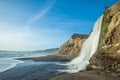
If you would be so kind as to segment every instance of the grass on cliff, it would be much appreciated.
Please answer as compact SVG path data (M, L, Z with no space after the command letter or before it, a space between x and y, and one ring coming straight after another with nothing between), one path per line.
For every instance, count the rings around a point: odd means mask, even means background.
M99 47L100 47L104 44L102 43L105 38L106 35L108 31L108 28L112 18L113 17L109 16L109 11L107 9L106 12L104 14L102 24L100 37L100 40L99 45L100 43Z
M111 21L111 17L107 17L109 16L109 11L106 10L104 14L102 23L100 36L99 43L97 51L90 60L90 62L96 64L96 65L100 63L99 62L102 55L103 57L102 53L102 49L101 49L103 45L103 42L108 31L108 28ZM98 54L99 54L99 55L98 56ZM97 61L97 62L96 63L96 61Z
M76 33L72 35L72 37L73 39L78 38L84 39L88 38L88 35L86 34L78 34Z

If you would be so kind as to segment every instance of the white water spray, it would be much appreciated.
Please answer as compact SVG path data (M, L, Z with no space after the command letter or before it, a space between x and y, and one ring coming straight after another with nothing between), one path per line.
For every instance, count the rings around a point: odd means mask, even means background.
M100 33L101 31L101 27L103 16L103 14L96 22L94 26L94 28L92 32L86 41L83 43L80 55L74 59L69 63L67 64L69 68L69 70L66 70L71 73L77 72L83 70L85 70L87 65L89 64L89 61L92 56L96 51L98 46Z

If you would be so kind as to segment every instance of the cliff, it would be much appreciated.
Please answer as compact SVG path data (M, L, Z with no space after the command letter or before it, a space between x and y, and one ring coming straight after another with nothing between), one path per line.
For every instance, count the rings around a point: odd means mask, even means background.
M90 60L90 64L89 66L93 69L97 69L102 70L106 72L115 74L120 75L120 2L117 3L111 7L107 8L106 9L104 13L104 14L101 30L99 45L97 51L92 57Z
M57 52L56 50L56 54L65 55L78 55L79 54L83 43L86 39L88 36L89 35L77 34L73 34L70 39L61 46Z

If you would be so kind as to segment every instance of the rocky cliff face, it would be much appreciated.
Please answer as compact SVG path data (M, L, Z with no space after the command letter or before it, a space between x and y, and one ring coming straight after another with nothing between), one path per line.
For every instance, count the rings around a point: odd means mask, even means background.
M98 69L106 71L104 72L114 73L120 75L120 2L118 2L118 3L109 8L106 9L104 15L102 25L101 34L100 36L100 40L97 52L94 54L90 61L90 66L95 69Z
M88 35L74 34L73 34L71 38L66 42L62 45L56 53L56 54L65 55L78 55L80 53L81 47L83 43L86 39L88 36Z

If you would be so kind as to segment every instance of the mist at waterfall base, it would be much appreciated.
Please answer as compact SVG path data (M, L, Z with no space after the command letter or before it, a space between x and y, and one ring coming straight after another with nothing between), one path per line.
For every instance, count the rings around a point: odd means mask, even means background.
M103 14L96 22L94 25L94 28L92 32L85 42L83 43L80 54L70 62L66 64L62 64L65 65L67 65L68 69L66 70L60 70L58 71L64 72L73 73L85 70L87 66L89 63L89 61L92 56L96 51L99 43L99 38L101 30L101 26L103 17Z

